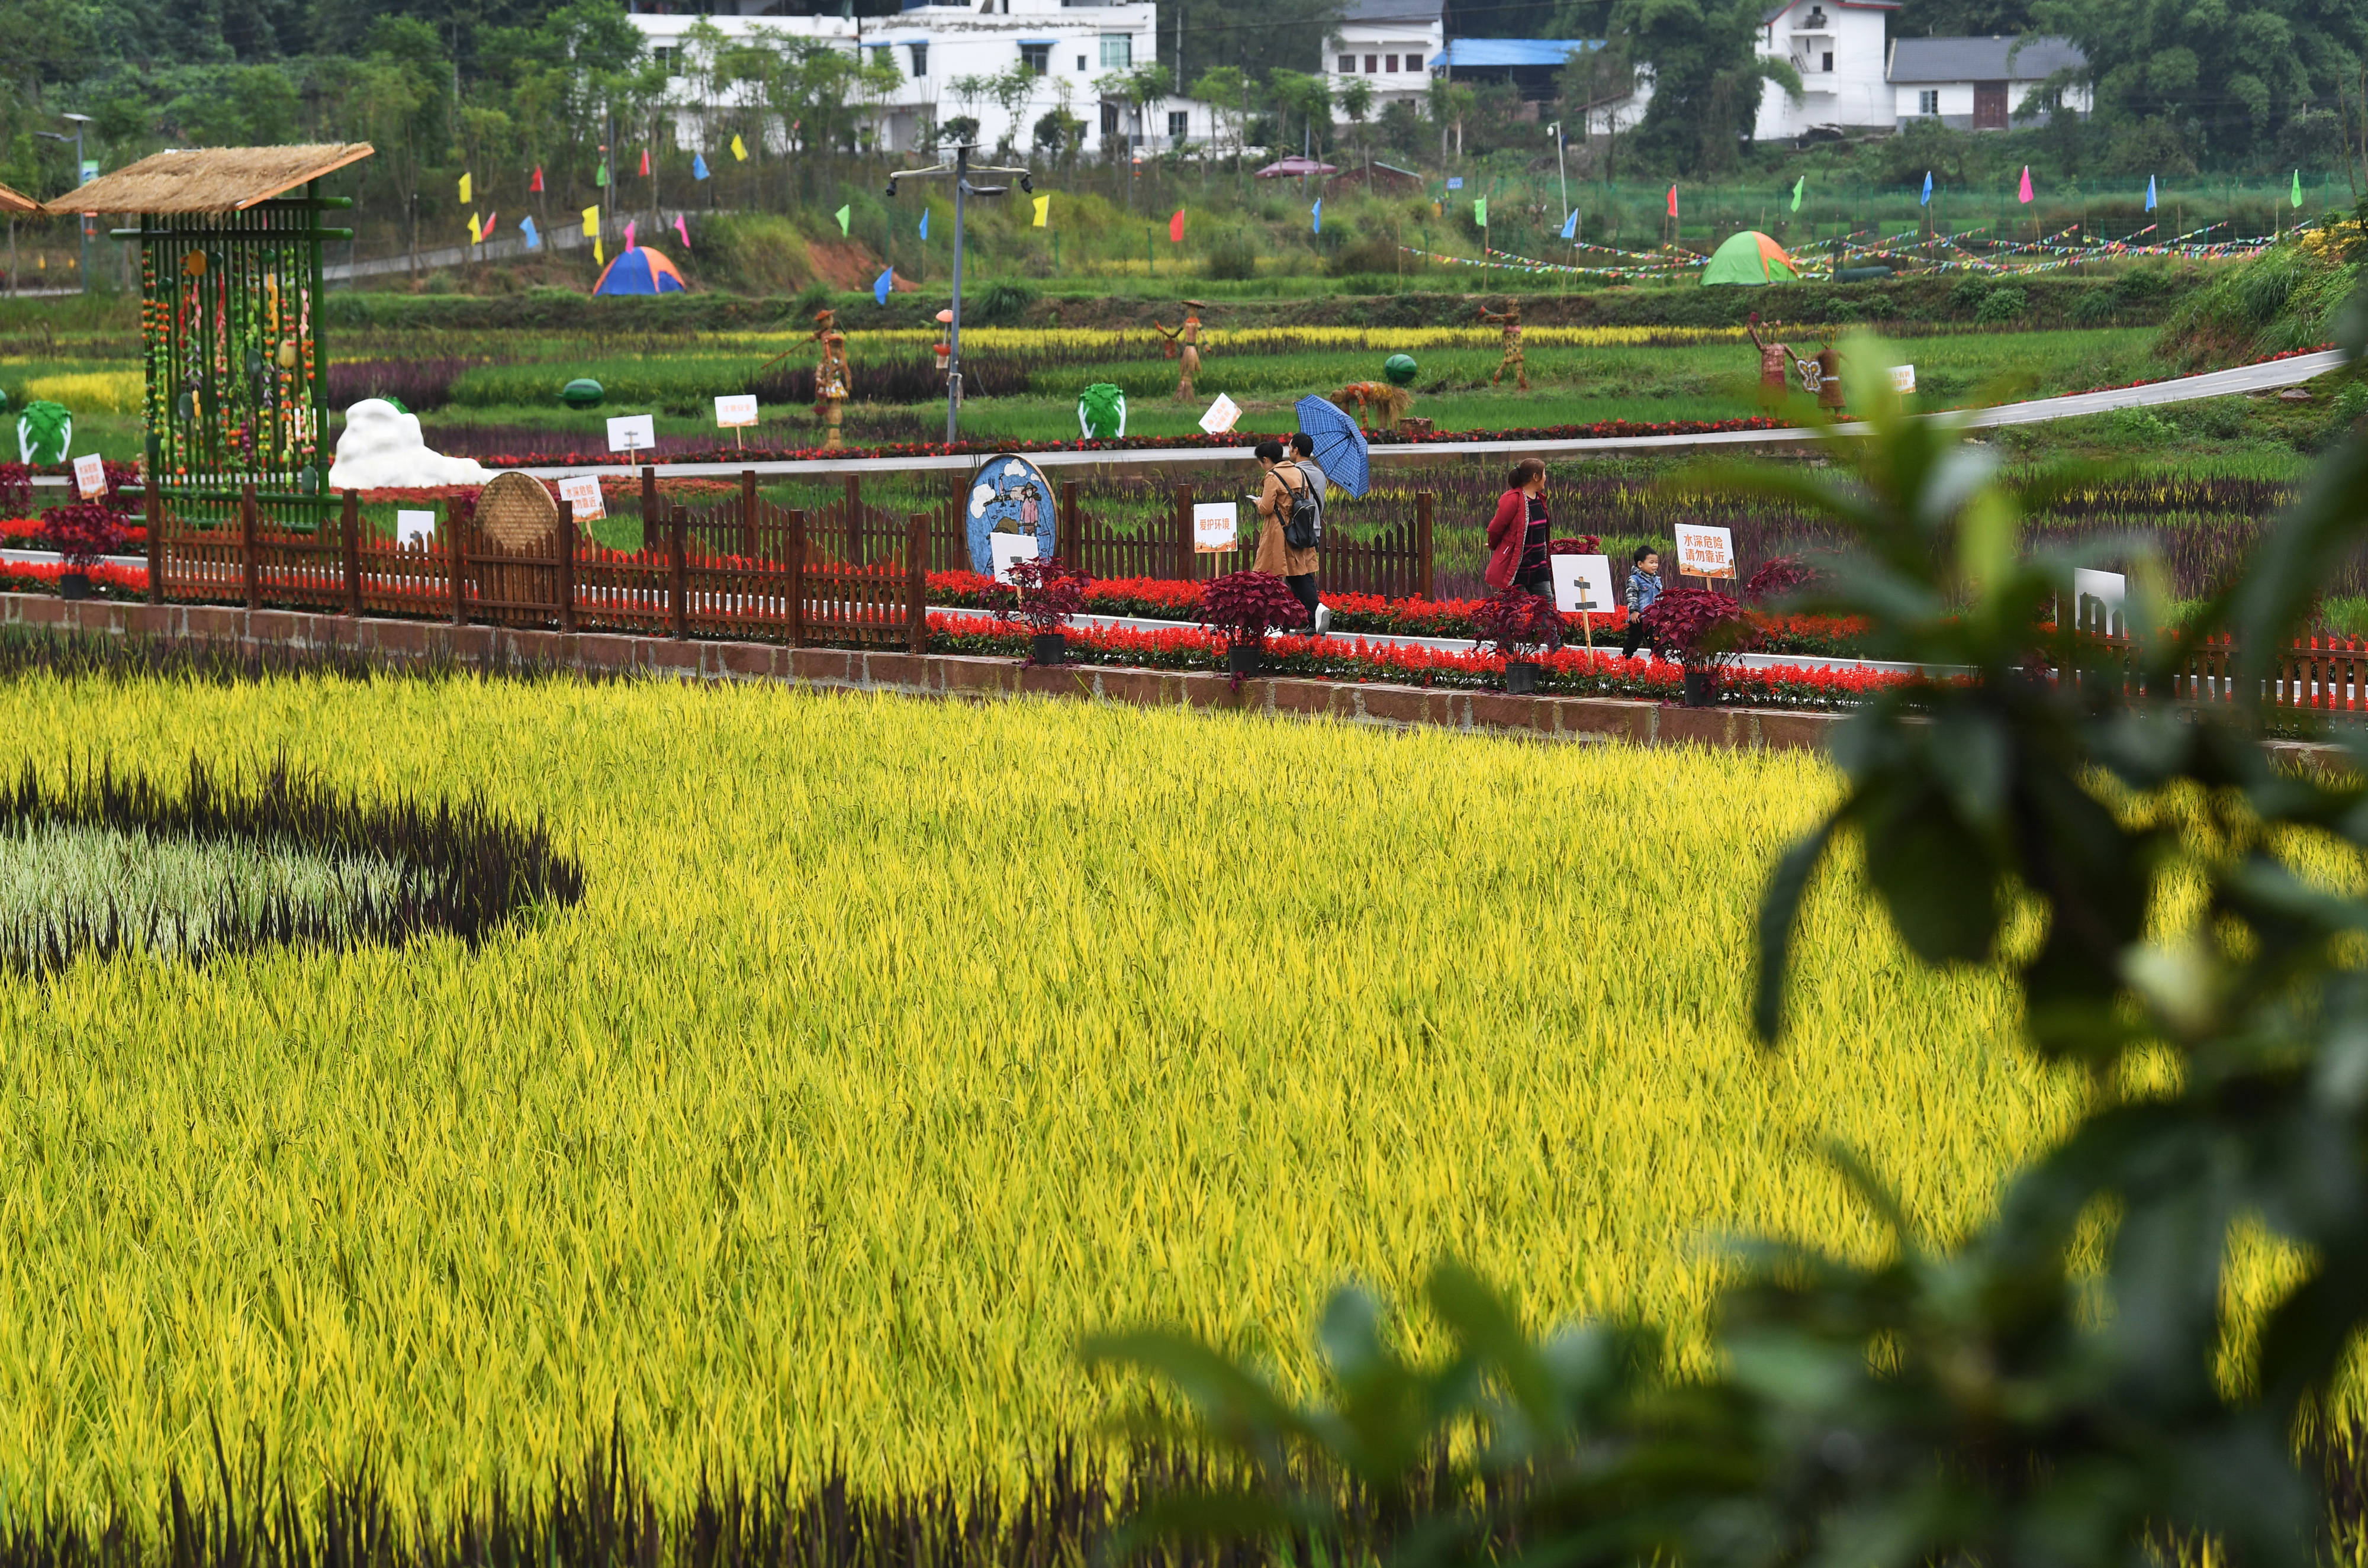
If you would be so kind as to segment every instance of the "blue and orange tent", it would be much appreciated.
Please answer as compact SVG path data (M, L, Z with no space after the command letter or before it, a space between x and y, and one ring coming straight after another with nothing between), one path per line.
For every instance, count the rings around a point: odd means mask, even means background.
M656 249L637 245L627 249L609 262L593 289L594 295L650 295L686 290L687 285L674 263Z

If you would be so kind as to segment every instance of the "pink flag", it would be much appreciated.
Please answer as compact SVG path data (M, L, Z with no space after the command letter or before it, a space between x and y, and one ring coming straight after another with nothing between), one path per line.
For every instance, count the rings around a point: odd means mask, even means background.
M481 227L481 239L490 239L494 232L498 217L498 211L485 217Z
M629 221L625 228L625 244L628 250L635 247L636 223L632 221Z
M651 173L650 159L648 151L645 147L641 153L640 175L646 178Z
M2031 203L2034 199L2032 180L2029 168L2026 165L2021 171L2019 199L2023 204Z
M675 222L675 226L680 238L684 249L687 253L691 247L684 217L678 214Z
M1668 195L1668 215L1673 218L1679 216L1677 188L1674 183L1669 188Z

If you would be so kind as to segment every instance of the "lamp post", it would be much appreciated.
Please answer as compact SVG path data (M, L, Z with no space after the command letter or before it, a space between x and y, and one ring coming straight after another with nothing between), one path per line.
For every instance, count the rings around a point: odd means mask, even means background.
M952 246L951 317L949 335L947 426L946 439L950 445L958 439L958 419L962 395L960 341L965 202L966 196L996 197L1007 193L1007 185L974 186L968 177L973 173L1017 176L1021 191L1033 194L1032 173L1025 168L1007 168L975 165L970 161L973 147L966 143L955 148L952 161L920 169L898 171L890 175L886 188L887 197L895 198L899 180L951 176L956 196Z
M87 183L90 176L84 157L84 128L92 117L77 113L62 113L59 118L74 124L75 128L71 138L63 133L43 131L35 133L40 137L63 142L71 141L74 148L76 186ZM81 279L80 290L85 295L88 291L88 253L89 223L87 215L77 214L79 249L78 267Z

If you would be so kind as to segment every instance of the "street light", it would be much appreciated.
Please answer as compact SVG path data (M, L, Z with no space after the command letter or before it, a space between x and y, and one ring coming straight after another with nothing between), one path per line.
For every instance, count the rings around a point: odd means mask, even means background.
M75 171L77 187L89 181L90 175L84 159L83 127L90 122L92 117L77 113L62 113L59 118L75 125L74 132L69 137L62 133L40 131L34 133L39 137L63 142L71 141L75 151ZM89 221L87 214L77 214L79 247L78 267L81 277L81 292L88 294L88 259Z
M1008 186L973 186L968 177L973 173L1017 176L1021 191L1033 194L1032 174L1025 168L1007 168L973 165L970 160L973 146L964 143L955 148L953 160L926 168L891 173L885 193L891 199L896 196L898 180L951 176L955 185L956 203L952 252L951 323L949 335L947 439L950 445L958 439L958 415L962 392L960 337L965 199L969 194L990 198L1007 193Z
M1549 132L1554 139L1556 147L1558 177L1560 181L1562 204L1566 222L1570 210L1567 195L1566 171L1565 165L1565 144L1561 124L1558 119L1548 127Z

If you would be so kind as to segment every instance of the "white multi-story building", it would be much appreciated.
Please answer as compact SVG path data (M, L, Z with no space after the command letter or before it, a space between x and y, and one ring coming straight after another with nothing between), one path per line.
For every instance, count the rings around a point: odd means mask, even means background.
M1932 119L1956 130L2007 130L2014 110L2060 72L2082 73L2089 64L2083 51L2066 38L2042 36L2030 38L1903 38L1893 43L1887 74L1894 90L1896 123L1903 130L1916 119ZM2091 102L2089 85L2077 81L2062 90L2061 106L2069 112L2086 114ZM2036 119L2044 124L2052 111L2040 108Z
M1799 74L1804 90L1798 101L1773 82L1764 86L1753 134L1759 141L1793 140L1815 131L1890 130L1896 122L1895 94L1887 76L1886 23L1901 0L1778 0L1763 9L1762 34L1756 46L1759 57L1788 62Z
M1445 43L1442 0L1348 0L1334 33L1328 38L1324 62L1326 80L1337 103L1341 91L1351 82L1363 80L1373 88L1376 113L1393 101L1422 101Z
M977 0L914 4L895 17L783 16L764 14L777 0L713 0L704 17L694 7L666 9L667 0L632 0L632 18L654 54L673 65L677 140L682 146L712 153L734 134L712 111L745 109L754 99L727 95L712 102L699 102L685 51L689 35L702 19L732 40L763 36L820 41L894 63L901 79L895 90L869 107L878 146L891 152L913 152L922 144L927 126L965 117L978 120L980 144L991 148L1007 140L1024 154L1040 118L1062 105L1085 123L1087 152L1141 135L1135 146L1167 145L1168 109L1157 105L1140 126L1132 109L1106 101L1095 82L1156 59L1157 19L1156 0L1098 4L1091 0ZM1019 67L1033 74L1037 85L1015 111L983 95L963 93L955 84L1005 75ZM1194 140L1206 138L1206 110L1187 116Z

